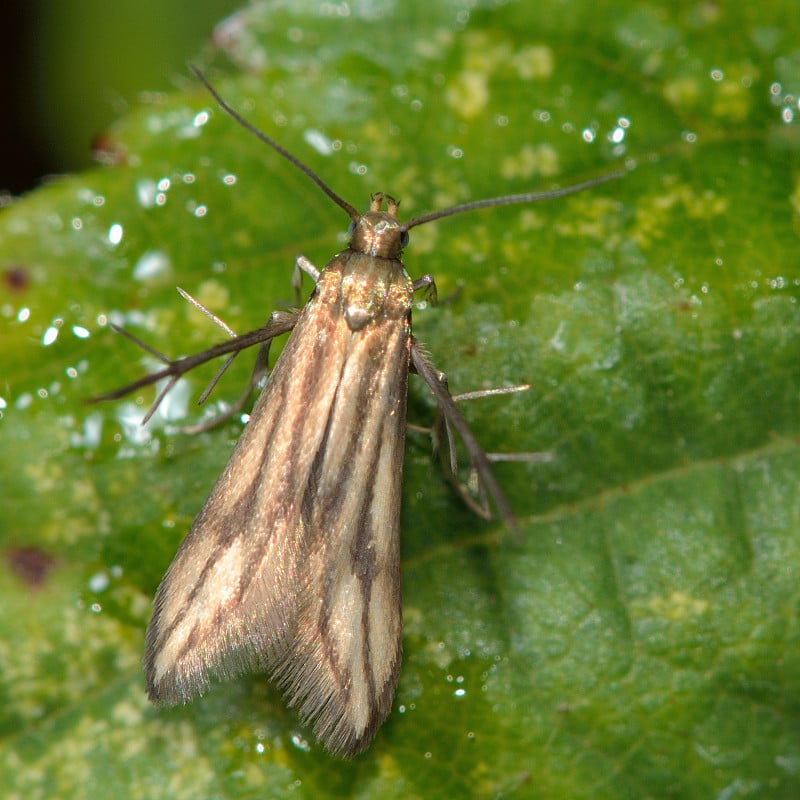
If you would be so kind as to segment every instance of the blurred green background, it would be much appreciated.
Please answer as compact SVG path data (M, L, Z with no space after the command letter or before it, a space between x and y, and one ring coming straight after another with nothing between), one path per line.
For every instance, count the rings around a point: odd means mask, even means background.
M42 175L77 171L92 164L91 141L138 99L139 92L171 91L175 72L185 73L185 63L207 43L214 24L241 4L231 0L172 0L168 3L149 0L110 2L91 0L76 3L63 0L7 0L0 11L0 102L3 120L0 130L0 189L16 194L34 187Z

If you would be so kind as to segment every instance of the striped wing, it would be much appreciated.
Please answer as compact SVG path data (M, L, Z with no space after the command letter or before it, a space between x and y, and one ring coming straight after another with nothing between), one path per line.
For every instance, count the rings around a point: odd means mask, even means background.
M356 329L347 323L348 301L343 275L352 272L345 253L329 263L258 400L229 461L158 589L148 630L145 667L149 697L165 703L184 702L207 687L211 676L228 677L256 668L273 672L303 720L313 722L315 732L331 751L348 756L364 748L390 709L400 663L401 631L399 564L399 520L410 338L408 315L384 304Z

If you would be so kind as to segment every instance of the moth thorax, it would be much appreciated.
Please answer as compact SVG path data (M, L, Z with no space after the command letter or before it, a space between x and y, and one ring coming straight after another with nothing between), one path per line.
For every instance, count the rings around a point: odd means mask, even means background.
M350 245L351 249L370 256L391 259L399 259L403 245L404 231L394 216L387 212L369 211L360 217L353 227Z

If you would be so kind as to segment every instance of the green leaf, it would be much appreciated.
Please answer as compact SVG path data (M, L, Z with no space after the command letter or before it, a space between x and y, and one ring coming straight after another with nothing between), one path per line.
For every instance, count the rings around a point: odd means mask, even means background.
M0 463L3 491L0 638L0 774L9 797L660 797L796 797L800 791L800 645L797 576L800 565L800 414L800 271L797 266L799 31L793 3L737 8L703 3L677 12L629 2L448 3L395 4L254 3L218 30L206 68L225 98L304 161L358 208L378 189L399 196L406 216L472 199L574 182L628 165L628 177L570 198L532 206L486 210L415 229L405 262L411 275L434 274L444 304L415 311L415 331L456 392L527 381L529 392L468 402L463 410L487 451L547 452L546 463L499 463L495 471L520 520L521 536L475 517L450 487L422 434L409 433L403 501L404 663L393 713L366 754L350 762L334 761L318 746L262 675L223 684L185 709L155 710L144 699L140 660L152 593L231 451L239 423L190 438L175 429L203 415L192 405L215 368L189 376L150 433L133 424L154 394L93 407L81 401L141 376L154 362L106 326L112 318L169 356L198 351L223 335L175 293L179 284L240 332L260 326L273 309L291 305L290 268L299 252L320 266L345 243L343 214L303 176L227 118L193 81L133 111L109 132L109 153L118 163L51 183L10 206L0 216L2 361ZM251 368L243 354L213 393L210 407L235 397ZM429 425L434 411L426 389L412 378L410 421Z

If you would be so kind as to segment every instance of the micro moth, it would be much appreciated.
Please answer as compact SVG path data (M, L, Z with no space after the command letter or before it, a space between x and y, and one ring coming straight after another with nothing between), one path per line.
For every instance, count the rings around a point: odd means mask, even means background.
M121 331L167 363L163 369L96 400L110 400L166 378L168 382L151 409L151 414L181 375L203 362L238 351L291 332L227 464L159 586L147 632L144 662L148 696L157 703L179 704L206 690L212 678L230 678L252 669L269 673L324 746L334 754L349 758L366 748L391 709L400 666L402 641L399 528L409 370L417 373L430 387L449 425L459 434L473 466L508 526L516 525L509 505L491 471L489 462L451 396L445 382L411 333L413 292L432 284L430 276L411 280L400 259L411 228L448 216L487 207L561 197L621 176L617 172L561 189L481 200L399 222L397 201L385 194L373 194L368 211L362 215L300 161L230 107L197 69L192 69L223 110L305 174L351 218L351 243L319 271L301 255L296 264L317 283L302 311L273 314L267 325L192 356L172 361Z

